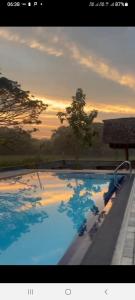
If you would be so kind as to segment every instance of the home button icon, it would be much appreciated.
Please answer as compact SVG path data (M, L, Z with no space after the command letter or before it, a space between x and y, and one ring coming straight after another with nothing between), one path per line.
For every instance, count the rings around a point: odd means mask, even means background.
M66 289L65 292L66 295L71 295L71 289Z

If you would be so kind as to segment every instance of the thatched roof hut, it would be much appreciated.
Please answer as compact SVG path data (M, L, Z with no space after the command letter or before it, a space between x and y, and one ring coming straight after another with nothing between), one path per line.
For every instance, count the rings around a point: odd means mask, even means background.
M103 133L103 142L109 144L111 148L124 148L126 152L126 158L128 161L128 148L135 148L135 118L131 117L133 118L125 118L111 119L103 120L104 124Z

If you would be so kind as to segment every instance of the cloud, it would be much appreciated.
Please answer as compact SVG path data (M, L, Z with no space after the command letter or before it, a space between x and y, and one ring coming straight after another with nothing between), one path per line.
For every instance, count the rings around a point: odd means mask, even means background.
M70 101L66 100L68 101L64 101L63 99L49 99L48 97L35 95L35 99L37 97L38 99L43 101L43 103L48 104L47 112L52 113L52 117L54 113L55 116L56 114L58 111L58 110L62 110L65 109L66 106L70 104Z
M9 41L16 42L24 43L25 41L18 36L18 34L10 33L8 30L4 29L0 29L0 37L5 39Z
M128 106L124 105L117 105L102 103L97 103L93 102L89 107L87 105L87 111L95 109L99 111L97 112L110 113L121 114L125 114L130 115L128 114L135 115L135 108L133 107Z
M39 50L40 51L44 52L50 55L52 55L58 57L63 55L63 52L61 50L57 50L52 47L48 47L41 43L42 42L38 42L35 40L31 41L27 41L26 44L28 47Z
M97 56L92 53L91 49L85 49L81 46L71 40L67 39L69 38L61 32L59 28L55 31L50 28L45 29L41 27L35 29L30 28L31 31L19 30L17 27L17 34L14 29L0 28L0 37L8 41L22 44L29 48L34 49L41 52L52 56L59 57L65 57L75 61L78 64L86 68L91 70L96 73L101 77L114 82L121 85L129 88L135 91L135 76L131 74L127 73L121 73L117 67L112 65L110 61L106 61L103 57Z
M99 57L95 55L85 54L83 50L82 52L74 43L67 43L67 47L71 53L72 58L79 64L87 68L88 69L90 69L101 76L102 77L113 81L121 85L126 86L131 89L135 90L135 77L129 74L122 74L117 68L112 66L111 64L107 62L101 57Z
M99 111L99 112L112 113L117 113L122 114L120 113L127 114L135 114L135 107L127 105L112 104L108 104L103 102L98 102L96 101L98 100L94 99L87 98L86 105L86 109L85 107L86 112L90 112L90 111L95 109ZM36 96L38 99L42 99L43 102L49 105L47 109L47 110L43 116L44 121L46 118L54 119L56 117L56 113L59 111L63 111L65 108L71 104L71 98L70 100L56 99L51 98L51 99L41 96L36 95ZM90 102L90 106L89 104Z
M21 45L21 47L26 47L33 51L42 53L41 60L46 55L54 56L60 60L62 57L62 62L66 62L70 65L70 63L74 62L74 64L79 65L81 69L85 69L91 72L97 73L99 77L109 80L118 84L121 86L130 88L131 90L135 91L135 76L129 72L120 71L117 65L112 64L111 60L106 60L103 56L97 55L93 50L95 49L85 47L85 45L79 44L73 40L69 39L64 30L59 29L47 28L37 27L39 28L4 28L0 27L0 40L5 40L16 45ZM49 105L47 111L41 117L43 123L39 127L39 131L33 136L42 137L50 137L53 128L56 128L61 125L56 115L57 111L62 111L71 103L71 99L66 99L66 92L65 97L58 98L51 97L51 92L47 91L47 96L36 95L38 93L36 84L35 83L34 88L36 92L35 97L39 98ZM99 113L95 121L101 120L101 116L110 117L111 114L116 117L125 116L135 116L135 108L131 105L120 105L118 100L117 104L113 104L112 91L109 90L111 98L108 103L103 103L106 101L103 97L99 99L105 101L101 103L96 99L87 99L87 103L91 103L86 105L86 111L88 112L94 109L97 109ZM128 103L132 100L133 104L133 99L128 98ZM40 89L40 83L39 86L39 94L42 93ZM71 64L71 69L73 65L75 65ZM63 72L65 70L63 66ZM106 84L109 83L105 81ZM72 77L69 79L72 80ZM99 95L99 92L96 94ZM110 102L111 104L107 104ZM116 100L116 93L115 98ZM102 96L102 90L101 93Z
M28 47L45 53L49 55L52 55L58 57L63 55L63 54L62 50L58 50L55 48L44 44L34 39L28 38L20 38L22 37L18 34L13 33L10 31L6 29L0 29L0 37L8 41L14 42L17 43L23 44Z

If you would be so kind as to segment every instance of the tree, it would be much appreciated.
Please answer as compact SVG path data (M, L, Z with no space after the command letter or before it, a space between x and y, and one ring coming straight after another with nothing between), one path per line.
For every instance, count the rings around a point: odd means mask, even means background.
M97 116L97 111L95 110L91 111L88 115L84 110L86 104L85 100L86 96L81 88L77 88L76 95L72 97L73 101L72 100L71 106L67 107L65 112L58 112L57 115L60 120L61 124L65 121L67 121L74 134L76 138L80 141L81 145L86 145L91 146L92 142L92 138L95 133L92 128L91 124L93 123L94 118L98 117Z
M20 126L16 126L14 127L0 127L0 154L28 154L28 153L32 154L36 152L38 148L38 145L35 145L39 142L35 143L31 136L31 130L27 131L19 127Z
M67 157L74 156L76 159L82 152L82 148L79 141L74 134L72 128L71 128L68 126L62 126L53 131L53 133L51 137L52 147L54 153L55 151L55 154L62 154L63 156L64 159L66 155Z
M5 77L0 77L0 126L11 126L15 125L32 124L38 124L42 122L39 120L39 116L42 112L46 110L47 106L47 105L42 102L41 100L35 99L35 97L34 96L30 96L30 92L22 90L20 84L18 84L18 82L10 80Z
M46 139L40 140L40 153L45 155L49 155L52 154L52 144L50 139L44 138Z

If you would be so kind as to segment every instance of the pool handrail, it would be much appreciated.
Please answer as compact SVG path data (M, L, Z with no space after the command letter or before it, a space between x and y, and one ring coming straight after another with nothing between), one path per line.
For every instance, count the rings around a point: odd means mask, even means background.
M114 184L116 187L120 187L119 186L116 182L116 176L115 176L117 173L117 172L123 165L128 164L129 166L130 176L131 178L132 170L131 162L126 160L127 161L125 161L118 165L114 171L113 175L114 174Z

